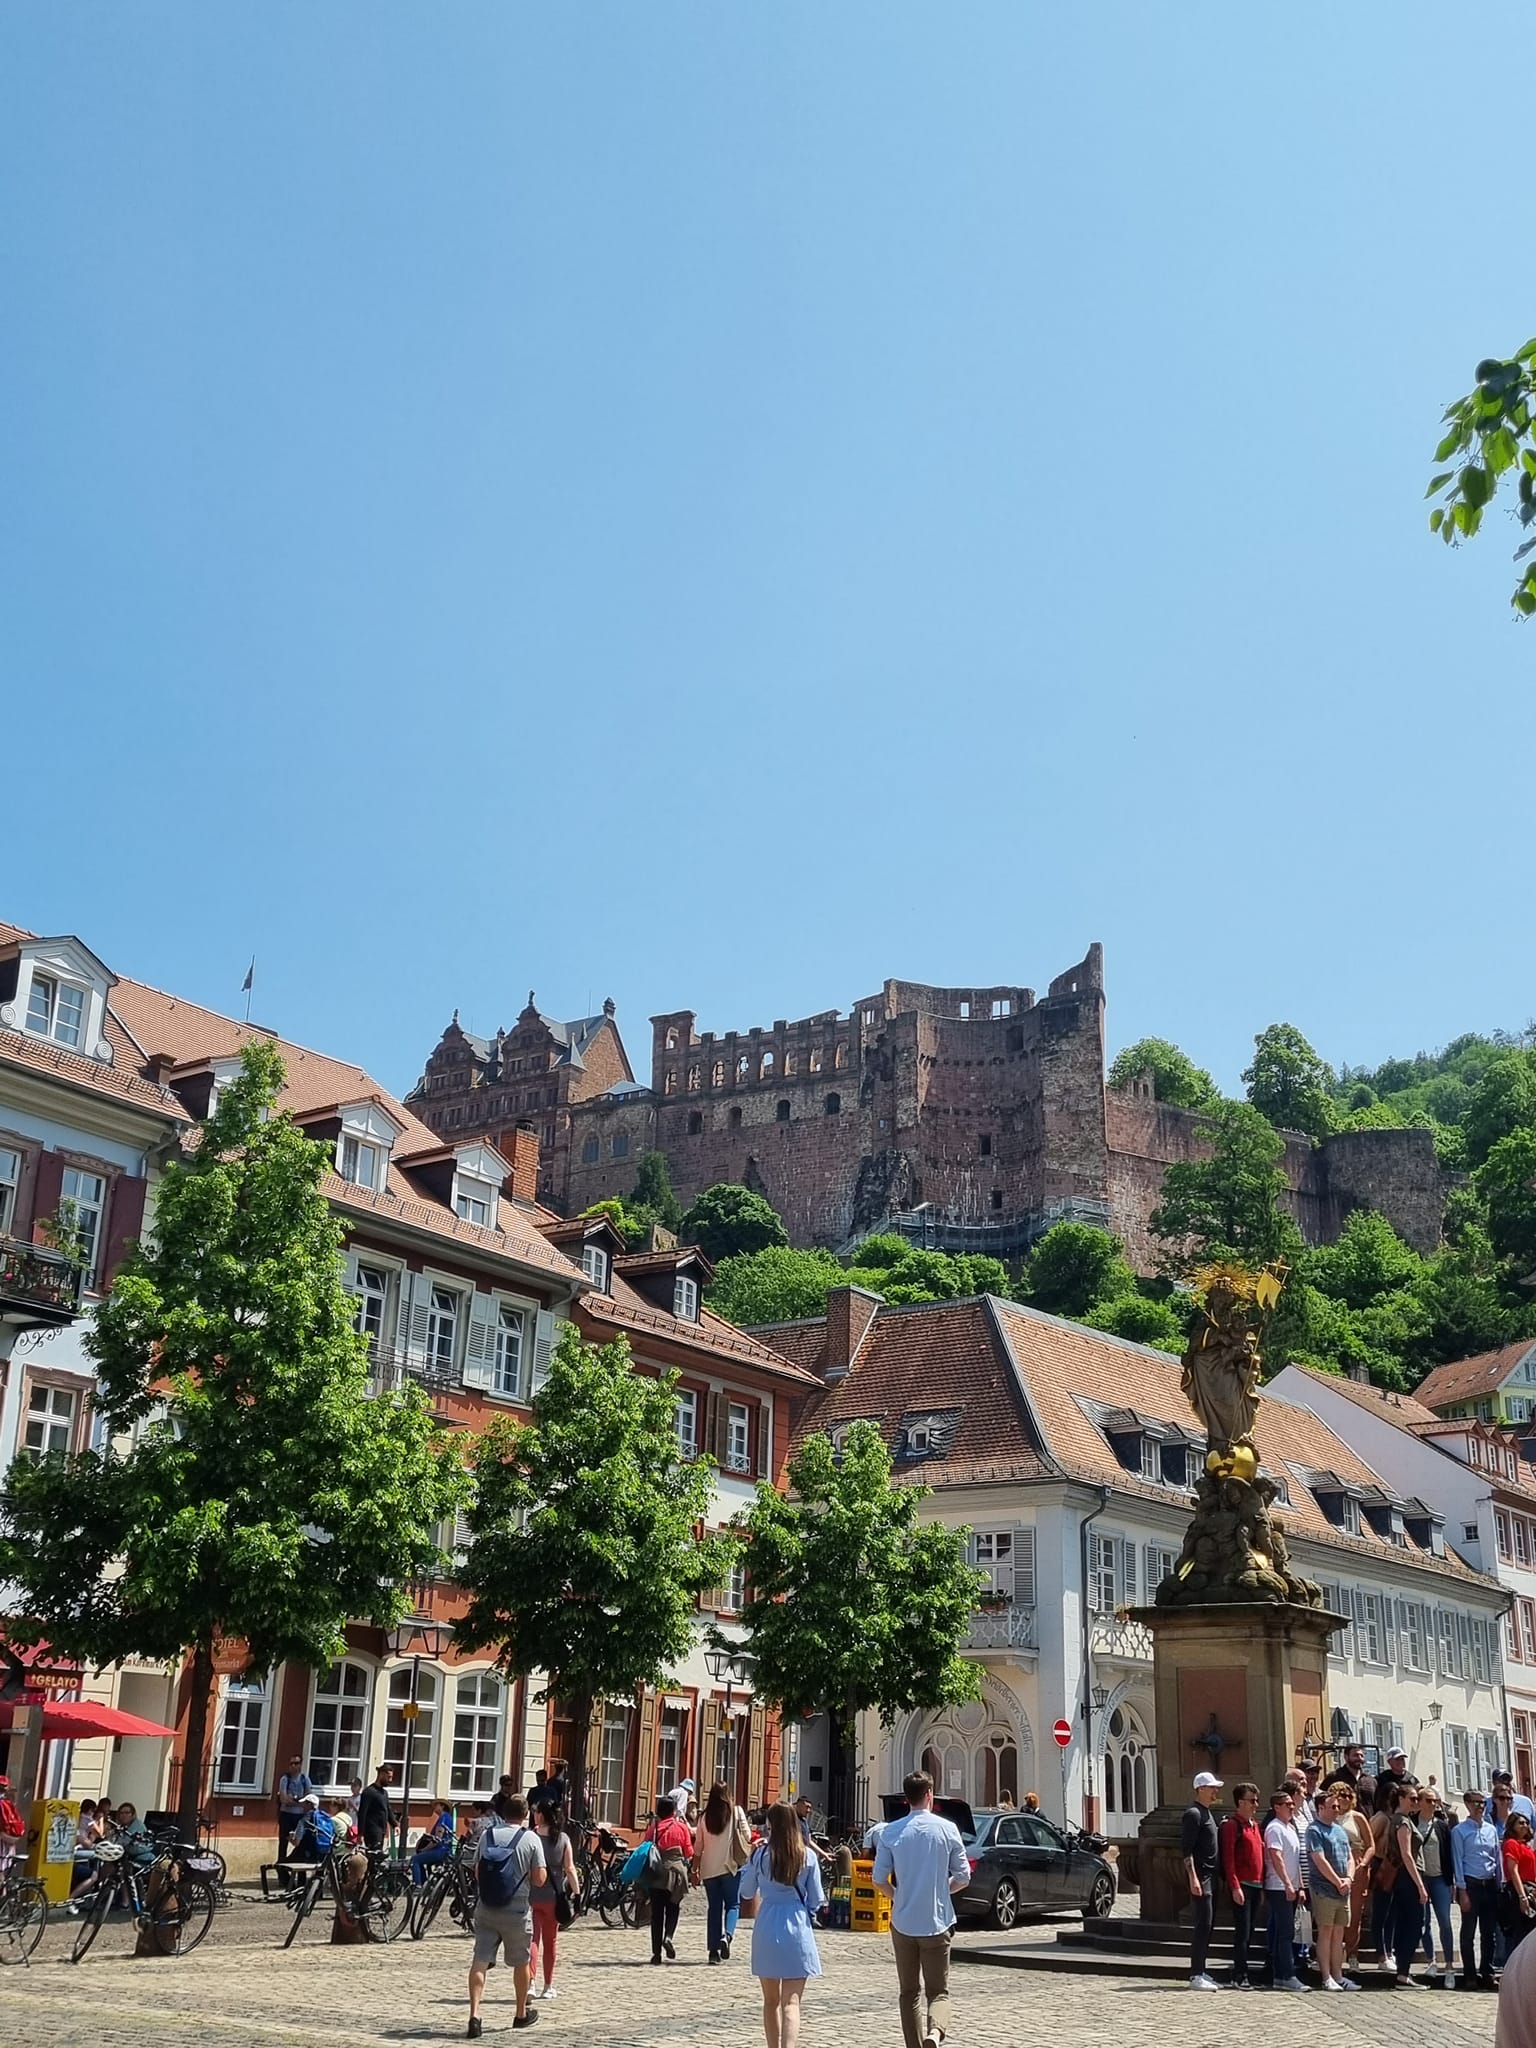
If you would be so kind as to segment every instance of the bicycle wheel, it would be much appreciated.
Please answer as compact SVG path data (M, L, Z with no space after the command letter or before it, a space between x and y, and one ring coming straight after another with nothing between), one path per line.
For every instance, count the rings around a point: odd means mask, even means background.
M309 1915L318 1899L320 1888L320 1878L317 1872L307 1879L291 1904L291 1922L281 1947L287 1949L293 1945L302 1923Z
M638 1925L641 1915L641 1903L640 1894L636 1885L630 1884L622 1888L619 1904L620 1919L625 1927L633 1929Z
M17 1880L0 1897L0 1965L26 1962L37 1947L48 1920L48 1898L43 1886L32 1880Z
M92 1896L91 1903L77 1930L71 1953L71 1962L76 1965L81 1962L94 1941L109 1910L113 1887L98 1887Z
M212 1891L198 1879L166 1871L153 1889L153 1903L147 1903L139 1923L141 1931L146 1931L160 1953L170 1956L190 1953L207 1933L214 1911Z
M381 1873L373 1889L369 1912L365 1916L369 1926L370 1938L390 1943L404 1933L409 1923L416 1895L408 1870L394 1865Z
M423 1940L446 1899L450 1881L449 1875L444 1873L431 1880L418 1894L411 1910L409 1928L411 1939Z

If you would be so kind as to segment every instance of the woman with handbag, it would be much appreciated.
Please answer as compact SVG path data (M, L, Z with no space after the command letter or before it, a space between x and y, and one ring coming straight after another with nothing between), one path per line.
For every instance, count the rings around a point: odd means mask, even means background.
M735 1802L725 1781L719 1781L711 1788L696 1838L695 1879L703 1882L708 1904L708 1963L728 1962L739 1912L738 1899L741 1869L751 1852L751 1829L745 1812Z
M1536 1923L1536 1851L1531 1824L1523 1814L1513 1813L1507 1823L1502 1855L1507 1895L1507 1907L1503 1922L1507 1951L1514 1951Z
M535 1977L539 1976L542 1956L542 1988L531 1988L530 1995L547 2001L557 1998L554 1982L558 1927L569 1926L574 1916L572 1897L576 1881L574 1857L562 1807L554 1805L534 1808L533 1824L544 1852L544 1870L528 1889L533 1926L529 1965Z
M676 1959L674 1940L681 1904L688 1891L693 1850L692 1834L680 1812L666 1802L659 1808L650 1838L657 1855L649 1874L652 1965Z
M768 1842L754 1850L740 1877L740 1899L750 1914L756 1903L750 1969L762 1986L764 2030L768 2048L798 2048L802 2000L806 1980L822 1973L814 1933L814 1916L824 1902L818 1859L803 1837L795 1806L781 1802L768 1809Z

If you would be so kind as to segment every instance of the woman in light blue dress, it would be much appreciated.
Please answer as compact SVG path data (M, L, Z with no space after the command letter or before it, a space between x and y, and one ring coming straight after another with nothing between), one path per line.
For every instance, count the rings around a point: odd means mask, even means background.
M739 1897L743 1905L755 1899L750 1969L762 1985L764 2029L768 2048L798 2048L801 2001L807 1978L822 1974L813 1929L813 1916L825 1901L816 1858L803 1839L794 1806L781 1802L768 1809L768 1845L757 1848L741 1873Z

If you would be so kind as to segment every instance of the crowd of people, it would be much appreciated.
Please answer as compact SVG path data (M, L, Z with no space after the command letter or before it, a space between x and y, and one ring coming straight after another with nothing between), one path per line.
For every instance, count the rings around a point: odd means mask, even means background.
M1536 1922L1536 1807L1505 1772L1495 1772L1490 1789L1471 1788L1450 1804L1432 1779L1422 1785L1409 1773L1406 1753L1394 1749L1376 1776L1366 1771L1364 1749L1352 1746L1325 1779L1314 1761L1290 1771L1261 1814L1261 1790L1248 1780L1231 1787L1231 1812L1218 1825L1215 1812L1225 1786L1212 1772L1199 1773L1182 1824L1181 1849L1193 1910L1190 1986L1203 1992L1225 1988L1207 1967L1218 1904L1228 1906L1233 1930L1233 1965L1225 1986L1249 1991L1260 1981L1254 1951L1262 1911L1268 1987L1284 1993L1307 1992L1312 1974L1323 1992L1356 1992L1363 1950L1405 1992L1431 1985L1496 1991L1504 1964ZM1459 1911L1459 1960L1453 1949L1453 1904Z

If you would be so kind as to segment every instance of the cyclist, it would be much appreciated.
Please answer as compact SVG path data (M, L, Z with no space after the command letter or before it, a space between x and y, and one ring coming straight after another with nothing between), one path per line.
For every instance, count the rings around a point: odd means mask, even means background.
M433 1802L435 1817L432 1827L419 1841L411 1862L412 1883L419 1888L424 1882L427 1869L448 1859L455 1845L456 1825L454 1808L451 1801L439 1798Z

